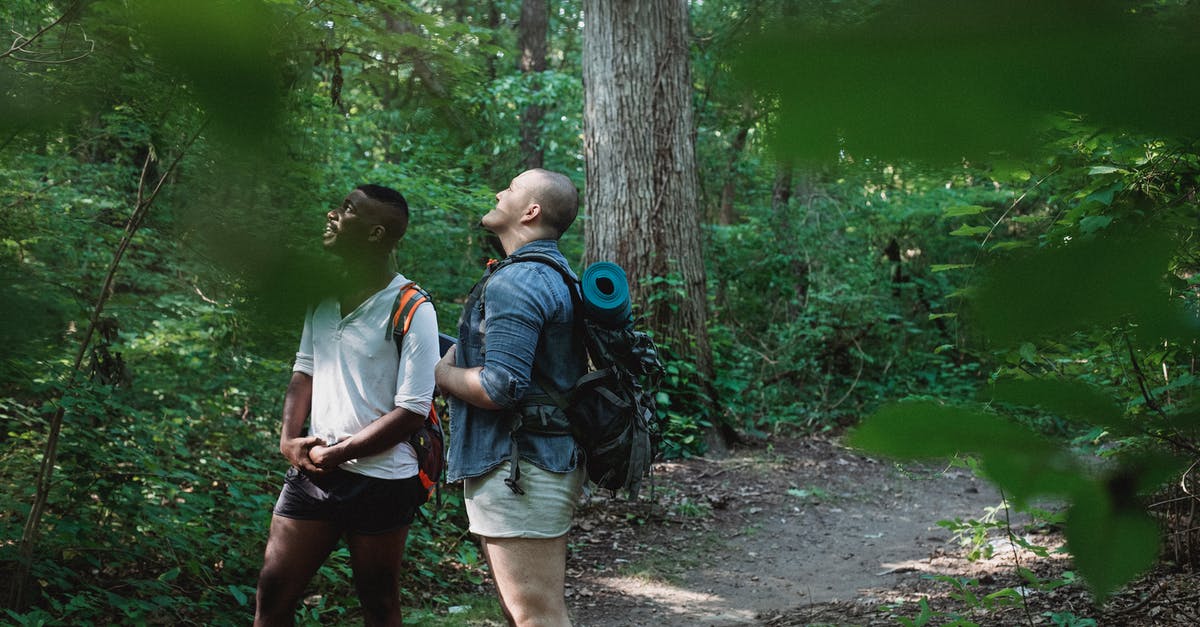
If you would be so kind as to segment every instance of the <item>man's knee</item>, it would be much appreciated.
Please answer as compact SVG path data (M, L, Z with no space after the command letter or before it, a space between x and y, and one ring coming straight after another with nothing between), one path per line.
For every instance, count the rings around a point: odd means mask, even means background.
M401 607L399 599L399 587L397 578L385 576L363 577L356 576L355 585L366 620L366 625L379 625L398 624Z
M260 608L268 608L287 607L298 601L307 582L298 582L298 577L280 565L269 562L264 565L259 574L257 586L257 603Z
M293 625L295 606L299 599L299 594L293 599L290 593L294 586L290 585L285 570L267 562L260 572L257 584L255 607L255 625Z
M365 616L365 625L384 625L399 624L401 610L398 595L369 597L360 595L361 606Z

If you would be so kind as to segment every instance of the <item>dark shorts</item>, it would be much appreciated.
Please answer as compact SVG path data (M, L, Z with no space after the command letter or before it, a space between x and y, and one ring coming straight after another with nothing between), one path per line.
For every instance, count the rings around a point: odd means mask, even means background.
M334 523L345 533L372 535L386 533L411 524L417 511L426 499L427 493L417 477L402 479L378 479L339 469L320 476L311 476L293 467L287 471L284 485L274 509L276 515L292 519L329 521Z

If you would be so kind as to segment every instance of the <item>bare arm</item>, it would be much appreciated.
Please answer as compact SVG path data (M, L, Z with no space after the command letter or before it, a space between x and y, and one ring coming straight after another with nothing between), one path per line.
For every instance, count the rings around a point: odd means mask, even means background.
M452 346L441 359L435 368L435 379L438 387L445 394L453 396L480 408L492 410L501 408L488 395L483 387L480 376L483 367L463 368L454 365L457 346Z
M322 469L332 469L347 461L380 453L405 440L423 424L425 417L407 409L398 407L371 423L354 435L331 446L325 446L323 442L313 447L309 453L312 462Z
M313 380L311 376L300 372L294 372L286 392L283 409L280 442L280 452L292 465L308 472L319 472L320 470L309 457L309 451L313 447L324 442L315 436L301 436L305 422L311 412Z

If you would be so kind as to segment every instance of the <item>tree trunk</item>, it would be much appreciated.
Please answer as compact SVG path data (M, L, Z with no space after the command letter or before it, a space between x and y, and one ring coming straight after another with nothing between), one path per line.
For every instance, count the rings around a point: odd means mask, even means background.
M772 191L772 210L778 218L786 210L791 198L793 181L793 167L791 162L779 162L776 166L776 173Z
M540 79L538 75L546 70L547 65L548 29L548 8L546 0L522 0L520 20L518 30L519 46L521 50L520 69L529 81L531 96L536 97L540 89ZM526 168L539 168L543 166L544 154L541 139L540 125L544 112L542 106L532 103L525 107L521 117L521 151L523 162Z
M488 20L487 22L489 31L494 33L499 28L500 22L500 12L496 0L489 0L488 5ZM487 61L486 65L489 82L493 82L497 79L496 60L496 54L490 52L487 56Z
M646 0L623 2L585 0L583 72L585 88L586 227L585 251L588 261L614 260L627 270L635 303L641 304L651 326L676 357L695 364L706 381L711 380L712 362L706 323L706 281L701 249L699 186L695 166L694 137L687 0ZM644 283L647 279L659 281L658 286ZM651 292L661 296L650 304Z
M719 223L723 225L733 225L739 220L734 204L734 197L736 192L737 162L745 146L750 129L748 123L739 129L730 147L725 180L722 190L720 204Z
M782 161L777 164L772 196L773 225L780 237L789 238L799 226L792 221L793 210L790 205L795 188L794 180L795 170L794 165L787 161ZM800 255L801 251L795 251L788 266L792 280L794 296L788 303L787 312L789 318L795 318L807 308L810 266L806 254L803 260ZM811 201L813 181L807 174L802 173L800 179L801 197L799 201L807 206Z

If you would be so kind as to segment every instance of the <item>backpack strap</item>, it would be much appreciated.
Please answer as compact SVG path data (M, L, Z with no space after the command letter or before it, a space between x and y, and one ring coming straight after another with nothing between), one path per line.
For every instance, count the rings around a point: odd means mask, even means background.
M537 261L549 266L558 272L567 288L572 301L574 332L577 345L583 346L586 354L591 352L586 340L587 336L584 327L584 307L582 299L580 280L571 275L569 271L554 258L543 253L531 252L516 256L515 261ZM547 377L537 369L535 362L530 377L538 383L548 397L561 409L565 410L568 404L568 399L562 394L553 388Z
M577 342L585 347L585 352L588 348L585 341L586 335L583 330L584 318L583 314L584 308L582 298L580 281L571 274L569 270L553 257L544 253L536 252L528 252L510 257L513 262L526 261L536 261L551 267L559 273L564 283L567 287L572 301L575 332Z
M412 321L419 306L427 302L432 302L431 296L414 282L411 281L401 288L393 305L386 332L394 341L398 355L402 355L403 340L410 328ZM426 491L434 490L437 510L441 508L441 497L440 484L444 470L444 464L438 472L438 476L427 476L424 468L420 468L417 475ZM418 457L418 465L422 462L421 456L433 443L424 441L424 429L420 429L407 440ZM436 435L440 440L442 432L442 427L435 405L431 404L429 412L425 419L425 426L434 430L430 435ZM440 453L441 442L436 444Z
M539 252L526 252L509 256L489 266L488 271L472 291L464 308L466 310L479 304L482 308L486 306L485 299L486 284L492 276L501 269L514 263L531 261L541 263L554 269L559 273L567 287L573 304L574 331L577 342L583 342L586 351L585 335L582 324L582 298L577 279L572 276L567 268L555 258L547 254ZM521 495L525 492L518 483L521 477L519 448L515 433L524 425L520 409L513 412L510 433L510 472L504 483L516 494ZM539 385L555 406L562 410L566 409L567 399L552 386L544 375L539 372L535 362L530 378Z
M389 319L387 334L392 337L396 344L398 352L401 350L404 336L408 332L418 307L425 302L431 302L431 296L414 282L410 282L402 287L393 305L392 314Z

